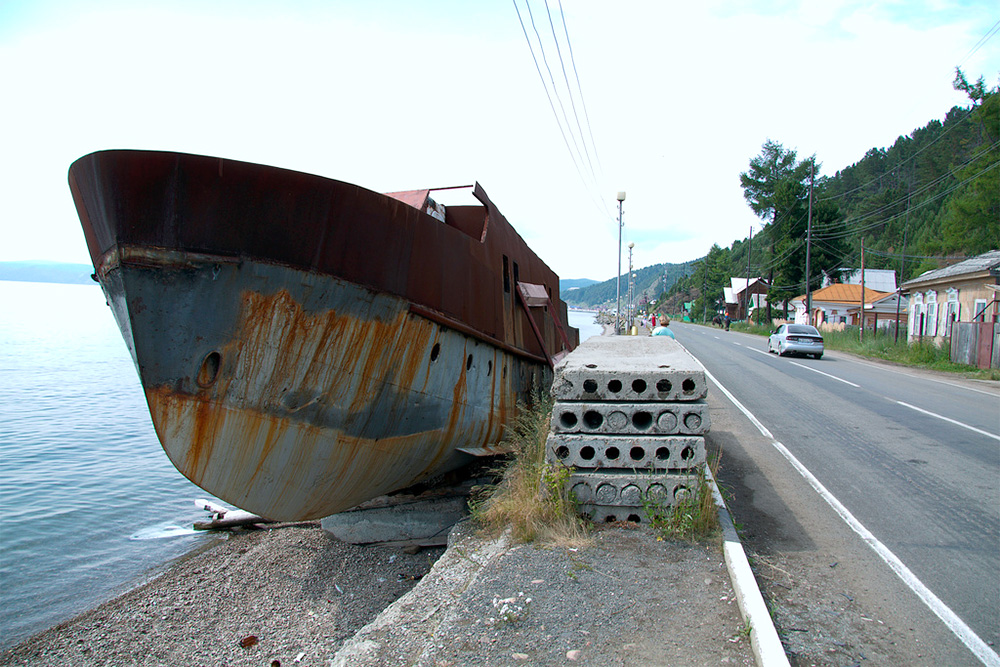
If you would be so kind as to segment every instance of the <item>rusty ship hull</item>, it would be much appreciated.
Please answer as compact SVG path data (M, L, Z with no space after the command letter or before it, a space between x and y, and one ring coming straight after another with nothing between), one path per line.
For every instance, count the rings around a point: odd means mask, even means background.
M457 468L494 445L532 389L550 383L552 360L577 345L576 330L562 327L567 309L558 297L558 278L527 246L477 184L473 192L480 205L439 208L426 190L384 195L351 184L287 170L219 158L150 151L103 151L82 157L70 167L69 182L99 281L138 371L158 439L178 470L206 491L245 510L280 521L323 517Z

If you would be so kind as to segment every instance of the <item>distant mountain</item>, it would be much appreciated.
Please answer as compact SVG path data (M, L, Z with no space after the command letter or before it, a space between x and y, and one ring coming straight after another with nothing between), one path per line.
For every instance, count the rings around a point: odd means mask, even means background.
M0 280L28 282L79 284L97 285L90 277L93 272L93 267L89 264L80 264L43 261L12 261L8 262L0 262Z
M570 290L580 289L597 283L601 281L590 279L583 278L579 279L560 279L560 287L561 293Z
M641 303L644 297L649 301L654 301L680 278L690 274L692 262L681 264L658 264L635 270L635 298L637 303ZM583 308L616 307L616 282L614 278L601 282L592 282L592 284L575 289L566 289L565 285L573 281L563 281L560 295L563 301L572 307ZM628 295L628 273L621 276L621 293L623 308Z

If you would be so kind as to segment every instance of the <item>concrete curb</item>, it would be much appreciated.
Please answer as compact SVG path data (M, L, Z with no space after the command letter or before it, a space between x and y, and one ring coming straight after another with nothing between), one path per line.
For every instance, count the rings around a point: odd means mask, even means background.
M706 466L706 475L718 510L720 523L723 532L725 561L743 618L751 628L750 640L757 663L760 667L791 667L754 576L730 515L710 469Z

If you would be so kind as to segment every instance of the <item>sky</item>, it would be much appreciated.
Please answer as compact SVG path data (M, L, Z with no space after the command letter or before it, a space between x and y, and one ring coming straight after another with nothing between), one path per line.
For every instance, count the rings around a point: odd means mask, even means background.
M769 138L797 151L800 159L815 154L825 176L859 161L871 147L885 147L969 100L951 86L958 65L971 81L983 76L990 88L1000 84L1000 36L994 31L1000 18L997 0L903 0L884 2L841 0L707 0L700 2L561 0L465 0L126 1L6 0L0 8L0 260L90 261L65 177L72 161L95 150L122 148L178 151L256 162L325 176L382 192L478 183L539 256L563 278L614 278L619 235L617 193L623 191L622 270L627 271L629 242L635 267L694 260L762 228L743 198L738 177ZM440 197L444 203L475 203L462 192Z

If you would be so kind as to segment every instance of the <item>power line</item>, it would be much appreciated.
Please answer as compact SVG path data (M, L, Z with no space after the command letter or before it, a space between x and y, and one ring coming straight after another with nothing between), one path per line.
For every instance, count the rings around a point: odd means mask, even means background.
M963 64L993 37L1000 31L1000 21L999 19L976 44L972 48L968 54L961 60L957 66L960 68L962 64Z
M925 199L918 203L908 208L911 210L918 209L931 203L941 198L1000 165L1000 159L982 170L949 188L943 191ZM828 235L821 237L830 240L843 238L878 227L894 220L904 215L905 212L894 215L882 220L877 221L863 227L839 233Z
M600 206L593 199L591 189L588 187L575 155L570 147L568 140L555 108L550 92L541 71L540 67L517 4L516 0L512 0L530 52L554 117L565 145L570 156L577 173L596 207L600 210Z
M544 46L536 25L530 6L530 2L525 0L526 9L539 46L539 50L551 84L553 93L559 105L560 110L562 114L562 119L565 123L573 142L573 146L576 151L576 155L580 157L580 150L577 144L576 137L572 132L566 112L553 75L546 56Z
M548 81L543 73L531 39L516 0L512 0L538 75L544 89L554 118L577 173L591 201L602 215L609 220L615 220L608 207L607 200L600 194L595 173L587 150L587 162L590 167L589 180L585 174L586 169L581 164L583 156L559 93L559 89L545 54L543 41L535 23L529 0L525 0L525 6L537 41L539 52L548 74ZM562 55L556 38L555 46L562 64ZM550 13L549 18L554 38L557 37ZM581 129L580 139L586 150L586 142ZM564 78L569 89L568 77L563 66ZM571 89L569 93L572 104L573 97ZM562 115L556 109L557 101ZM581 127L577 115L577 128ZM579 93L583 104L581 89ZM576 116L575 104L572 105ZM546 9L548 13L548 6L546 1Z
M962 118L955 121L945 130L923 147L907 158L895 165L889 173L876 176L864 183L851 189L841 193L817 199L817 202L840 198L867 187L876 181L894 173L914 159L924 151L932 146L969 118L974 110L974 107L970 107ZM923 128L917 128L914 132L918 130ZM859 163L855 163L852 167Z
M956 127L969 118L976 107L974 103L970 108L966 110L966 115L956 121L929 143L909 157L893 167L894 172L917 157L922 152L943 138ZM1000 31L1000 20L998 20L961 60L956 67L957 70L974 54ZM883 176L878 176L857 187L842 193L824 198L817 201L842 197L866 187Z
M594 153L597 160L599 169L603 170L593 135L588 113L573 53L564 11L562 10L561 0L559 0L559 10L562 21L571 63L580 97L582 107L584 111L584 115Z
M596 176L587 147L579 117L577 112L572 90L566 70L554 24L548 4L548 0L544 0L544 2L552 33L564 80L566 85L572 111L581 140L584 152L591 173L596 182Z

